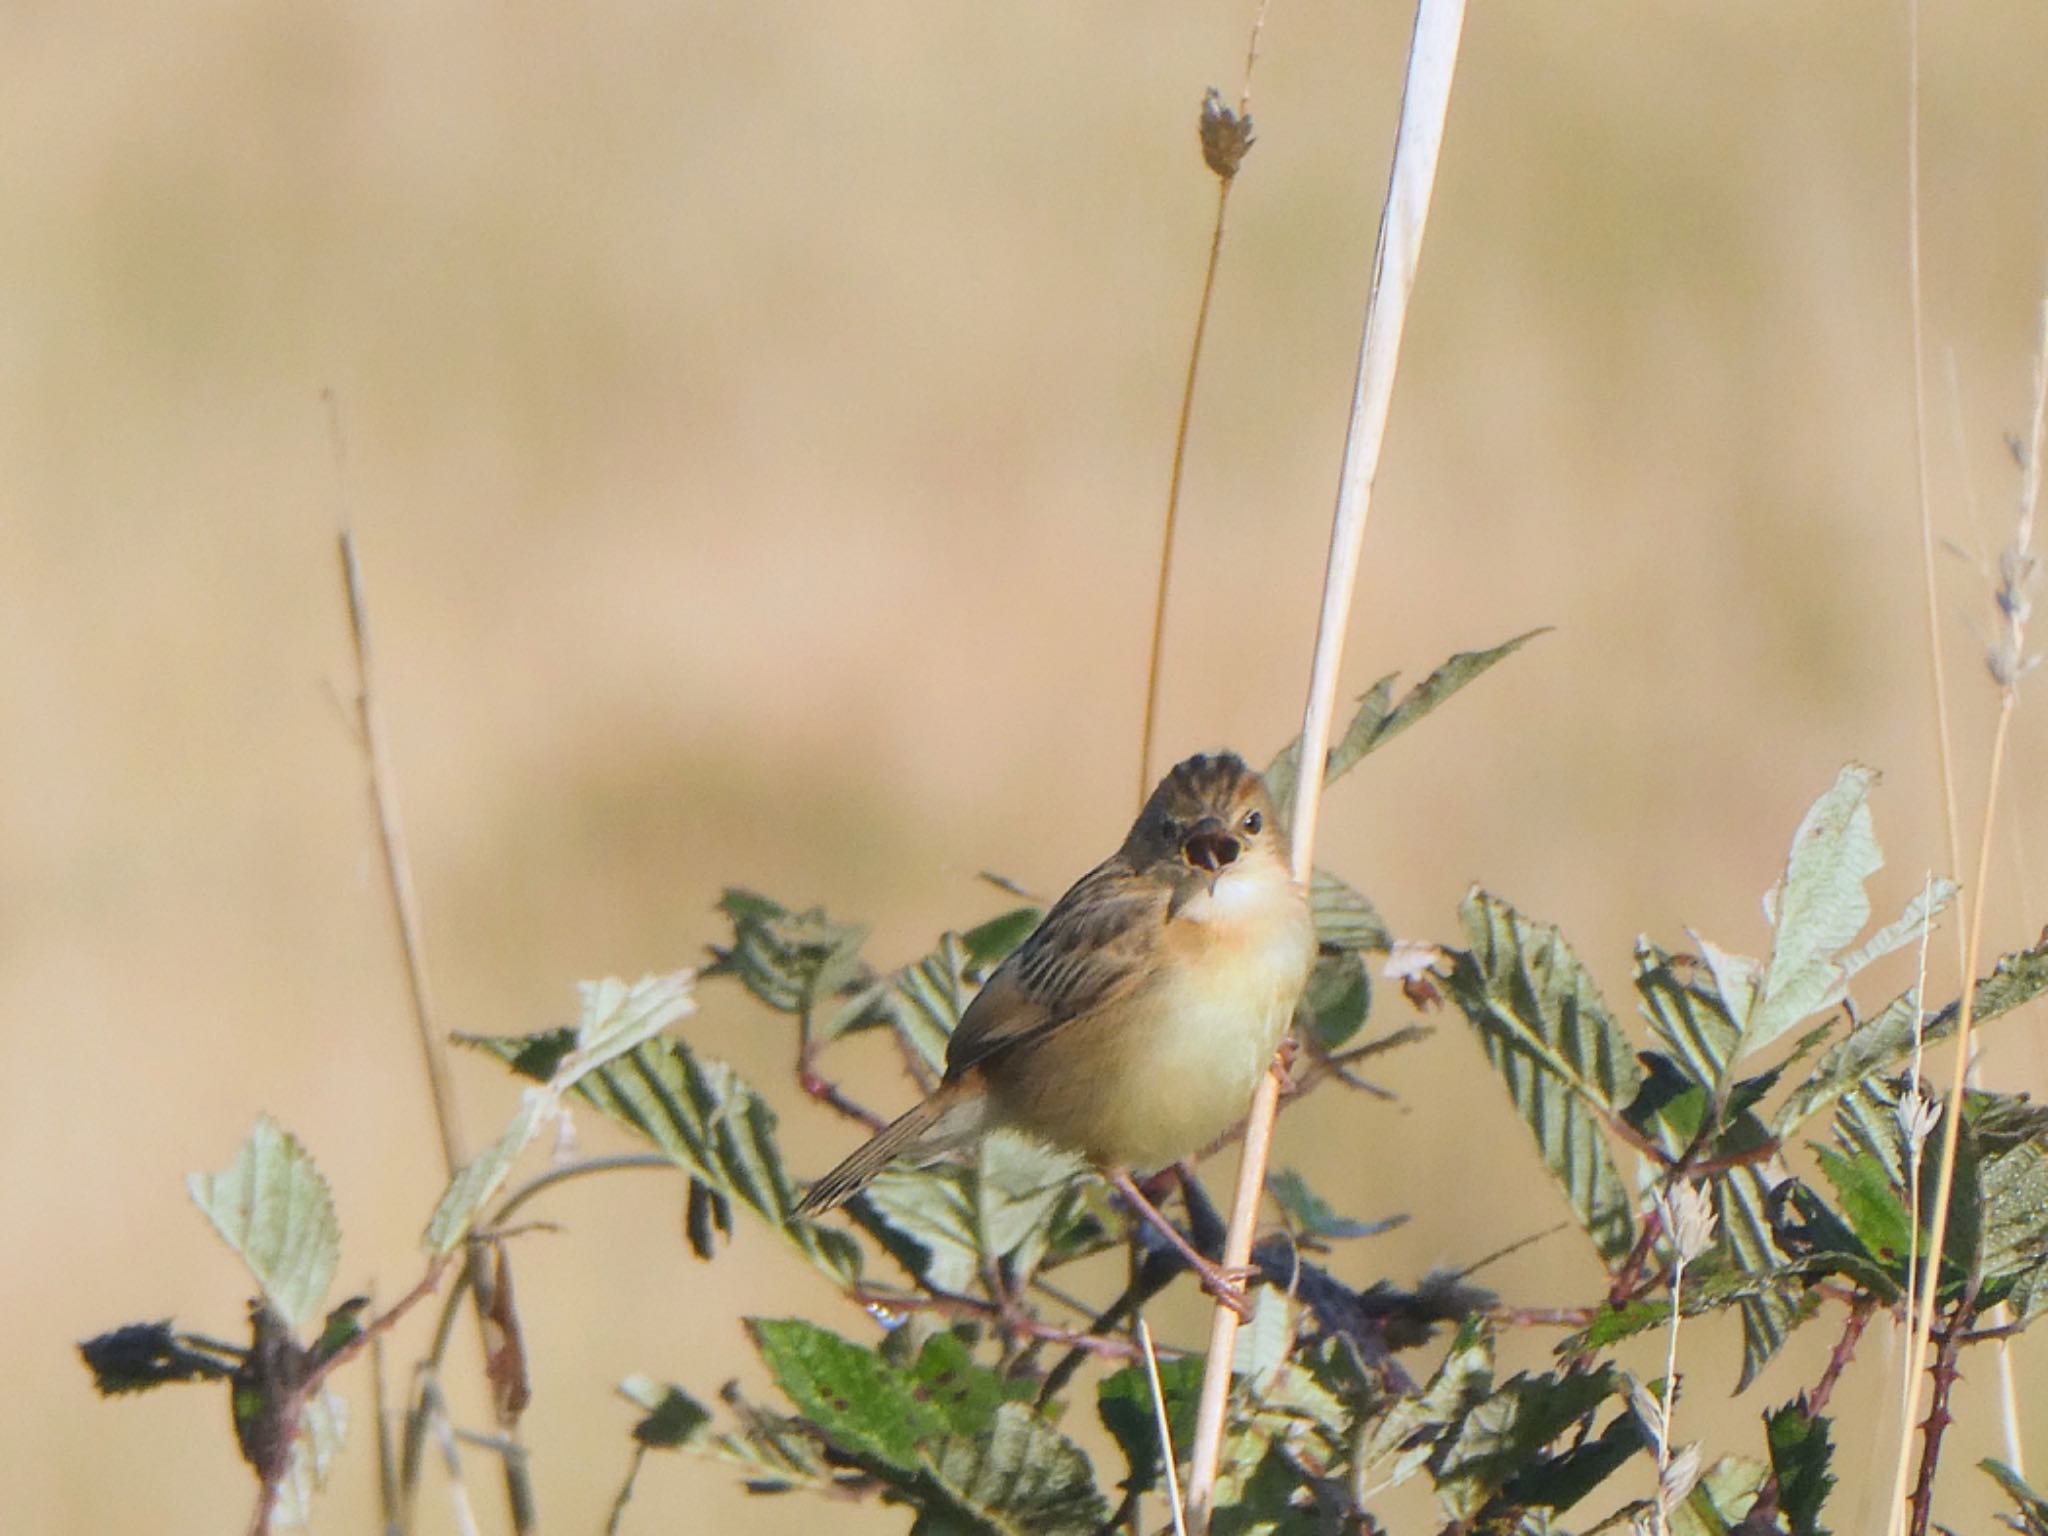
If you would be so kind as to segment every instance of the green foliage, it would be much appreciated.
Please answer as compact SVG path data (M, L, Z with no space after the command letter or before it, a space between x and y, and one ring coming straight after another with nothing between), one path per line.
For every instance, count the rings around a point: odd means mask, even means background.
M1643 1071L1583 967L1555 929L1529 921L1486 892L1473 891L1460 908L1470 949L1454 957L1448 991L1479 1034L1481 1044L1536 1138L1544 1162L1563 1187L1573 1212L1603 1258L1619 1262L1633 1246L1635 1230L1630 1197L1616 1170L1601 1126L1634 1099L1643 1086Z
M1642 1334L1729 1312L1741 1318L1745 1389L1797 1328L1822 1319L1843 1330L1824 1385L1831 1390L1865 1317L1896 1305L1932 1228L1936 1148L1903 1065L1956 1028L1956 1005L1929 1011L1910 993L1857 1023L1850 991L1872 960L1923 940L1954 888L1934 881L1873 934L1867 882L1882 864L1869 803L1875 775L1852 766L1807 810L1768 898L1764 960L1694 937L1683 952L1638 940L1632 974L1639 1041L1561 933L1478 889L1461 904L1461 939L1406 989L1420 999L1438 987L1469 1023L1604 1273L1566 1323L1549 1370L1503 1373L1503 1334L1520 1315L1450 1271L1406 1287L1370 1275L1372 1238L1395 1223L1341 1214L1296 1167L1275 1170L1226 1416L1213 1532L1233 1536L1376 1530L1383 1492L1426 1477L1447 1529L1487 1536L1549 1536L1565 1513L1588 1532L1650 1517L1610 1482L1655 1454L1617 1352ZM433 1265L409 1301L429 1294L462 1248L514 1240L487 1227L578 1168L511 1185L522 1155L566 1108L595 1108L676 1166L689 1248L708 1262L751 1220L858 1309L852 1335L794 1317L745 1323L775 1392L756 1402L730 1382L712 1397L648 1376L628 1378L631 1466L657 1450L710 1458L760 1494L806 1491L900 1507L914 1536L1086 1536L1123 1523L1168 1486L1150 1373L1130 1359L1125 1324L1185 1269L1173 1248L1127 1213L1077 1159L1000 1132L949 1163L887 1169L839 1218L802 1218L769 1094L670 1029L696 1011L694 977L586 985L576 1027L465 1041L528 1081L501 1132L444 1190L426 1230ZM280 1517L302 1513L343 1427L325 1376L390 1320L345 1301L311 1334L340 1262L332 1198L306 1150L262 1119L226 1170L191 1180L192 1195L260 1289L246 1348L149 1322L114 1330L79 1346L102 1393L225 1379L242 1449ZM802 1113L864 1113L823 1076L826 1058L886 1033L914 1080L929 1084L973 992L1041 919L1033 904L963 927L898 966L870 964L863 926L735 888L719 906L731 931L702 975L713 997L789 1029ZM2021 1327L2048 1311L2048 1111L2010 1094L1972 1093L1964 1107L1937 1303L1965 1336L2000 1302ZM1665 1513L1674 1536L1820 1536L1834 1476L1830 1425L1805 1393L1762 1417L1760 1458L1682 1446ZM1395 942L1369 899L1333 872L1316 870L1311 893L1319 955L1296 1020L1309 1092L1362 1056L1425 1031L1379 1030L1371 958ZM1531 638L1450 660L1396 703L1390 677L1366 693L1325 766L1331 781ZM1990 1023L2048 989L2047 942L2001 960L1976 991L1976 1022ZM1157 1363L1172 1456L1187 1456L1204 1361L1168 1339ZM1118 1506L1070 1427L1088 1391L1124 1465ZM1681 1286L1668 1212L1704 1192L1717 1228L1686 1239ZM1213 1252L1221 1224L1197 1183L1176 1204L1192 1242ZM2048 1536L2048 1507L2009 1470L1987 1462L2030 1530ZM1284 805L1299 768L1292 748L1267 773ZM409 1418L413 1452L434 1405L423 1393ZM630 1474L612 1511L615 1530L628 1513Z
M908 1368L896 1367L878 1354L801 1320L756 1320L748 1327L778 1386L800 1409L805 1425L835 1452L861 1465L886 1485L889 1497L919 1509L921 1529L1082 1535L1097 1529L1107 1512L1086 1456L994 1375L973 1364L957 1338L935 1335Z
M1830 1420L1810 1414L1799 1404L1791 1404L1766 1414L1766 1435L1777 1502L1792 1536L1830 1536L1819 1520L1821 1509L1836 1480L1831 1468Z
M1454 654L1394 704L1392 693L1397 674L1384 675L1359 699L1353 717L1331 747L1326 760L1325 783L1333 783L1357 765L1367 755L1433 711L1460 690L1538 636L1549 631L1544 627L1526 632L1486 651ZM1298 778L1301 743L1298 737L1273 760L1263 775L1275 803L1285 813L1292 802Z
M574 1079L573 1094L639 1135L677 1163L717 1202L739 1202L788 1238L805 1257L832 1278L849 1283L859 1272L858 1248L842 1234L795 1216L796 1196L774 1138L776 1116L767 1103L726 1064L700 1058L679 1038L648 1039ZM506 1062L523 1075L552 1081L571 1041L567 1030L520 1037L456 1037L464 1043Z
M431 1253L447 1254L468 1235L484 1206L498 1193L518 1157L557 1111L564 1095L618 1058L632 1052L692 1010L691 976L687 973L645 978L630 987L616 980L580 984L583 1014L538 1087L524 1091L518 1110L497 1140L453 1177L429 1221L424 1239Z

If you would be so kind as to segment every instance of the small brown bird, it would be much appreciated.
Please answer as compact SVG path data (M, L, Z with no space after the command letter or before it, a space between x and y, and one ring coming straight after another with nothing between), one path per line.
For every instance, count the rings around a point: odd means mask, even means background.
M1160 782L1117 852L1078 881L992 975L961 1016L939 1087L812 1186L798 1210L816 1215L848 1199L898 1158L929 1160L1002 1125L1087 1157L1177 1245L1218 1297L1241 1306L1233 1280L1192 1249L1136 1189L1128 1170L1160 1168L1198 1151L1240 1119L1294 1012L1315 954L1314 926L1305 894L1289 873L1277 816L1262 779L1233 753L1191 756Z

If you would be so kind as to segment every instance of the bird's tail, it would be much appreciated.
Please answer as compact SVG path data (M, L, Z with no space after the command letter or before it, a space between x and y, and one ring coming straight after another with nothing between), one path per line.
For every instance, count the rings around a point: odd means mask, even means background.
M816 1216L837 1207L858 1193L886 1166L901 1158L929 1159L970 1142L984 1130L987 1114L987 1100L982 1093L959 1083L946 1085L884 1128L811 1186L797 1206L797 1215Z

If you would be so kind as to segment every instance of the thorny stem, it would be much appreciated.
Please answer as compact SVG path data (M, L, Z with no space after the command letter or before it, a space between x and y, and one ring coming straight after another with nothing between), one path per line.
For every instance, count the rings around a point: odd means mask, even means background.
M1961 1321L1973 1312L1979 1287L1974 1280L1952 1310L1949 1323L1942 1331L1939 1348L1932 1365L1932 1393L1928 1415L1922 1424L1923 1444L1916 1483L1912 1494L1910 1536L1926 1536L1930 1518L1933 1487L1942 1437L1952 1418L1947 1407L1957 1375L1956 1362L1962 1339Z
M1827 1364L1815 1385L1805 1396L1805 1413L1810 1419L1823 1412L1840 1377L1853 1357L1860 1338L1875 1310L1875 1298L1864 1294L1852 1303L1841 1335L1831 1353Z

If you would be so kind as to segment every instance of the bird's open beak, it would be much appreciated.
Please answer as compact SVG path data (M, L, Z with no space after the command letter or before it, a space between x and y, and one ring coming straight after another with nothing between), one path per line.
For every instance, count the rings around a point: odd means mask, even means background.
M1191 866L1208 871L1212 877L1219 874L1239 857L1242 847L1218 817L1201 818L1183 841L1183 856Z

